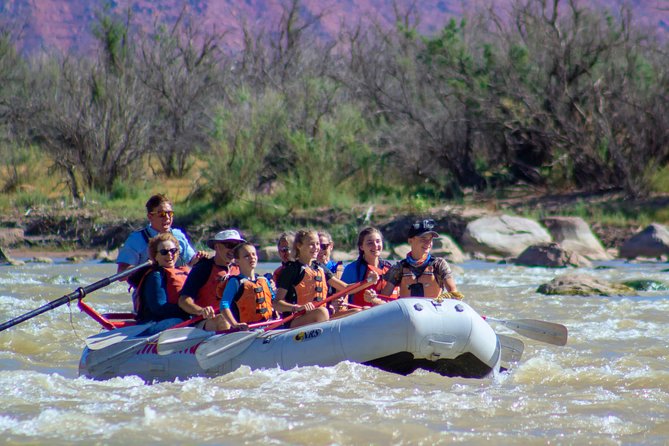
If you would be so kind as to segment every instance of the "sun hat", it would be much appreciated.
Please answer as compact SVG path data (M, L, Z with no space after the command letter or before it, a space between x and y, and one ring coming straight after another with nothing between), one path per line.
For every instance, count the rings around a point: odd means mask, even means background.
M219 232L212 238L207 241L207 246L212 249L214 249L214 245L219 242L231 241L242 242L246 242L246 241L237 230L231 229L227 229L229 230L224 230Z
M439 238L439 234L433 230L436 225L433 219L425 219L416 221L410 226L407 237L410 238L418 236L422 236L429 233L433 235L433 238Z

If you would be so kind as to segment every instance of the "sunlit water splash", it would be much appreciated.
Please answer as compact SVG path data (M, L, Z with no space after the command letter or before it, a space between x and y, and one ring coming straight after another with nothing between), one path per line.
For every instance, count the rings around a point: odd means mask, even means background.
M348 362L330 368L308 367L285 371L276 370L252 371L246 368L218 378L146 385L136 377L99 382L77 377L77 366L84 338L99 331L99 326L72 306L64 305L0 333L0 444L61 444L84 443L111 444L394 444L421 445L444 444L566 445L669 444L669 326L666 322L669 306L667 291L645 292L634 298L606 297L552 297L536 294L536 288L564 271L469 262L457 280L468 302L482 314L504 319L531 318L563 323L571 330L567 347L550 346L525 339L525 352L520 363L494 380L451 379L420 371L405 377ZM0 267L0 322L16 317L115 272L113 265L88 263ZM582 271L613 281L644 278L669 282L665 264L631 265L613 261L612 268ZM127 311L130 302L125 284L117 283L91 294L85 300L101 311ZM518 335L498 325L499 333Z

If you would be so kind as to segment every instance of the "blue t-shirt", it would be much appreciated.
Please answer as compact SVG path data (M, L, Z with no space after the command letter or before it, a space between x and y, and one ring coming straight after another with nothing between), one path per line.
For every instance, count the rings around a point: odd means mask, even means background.
M132 232L128 237L126 241L119 251L116 263L123 263L131 265L138 265L147 261L149 257L148 254L148 243L143 233L145 230L150 239L160 233L149 225L143 229ZM176 238L179 243L180 249L179 259L176 266L182 266L187 265L196 253L190 244L185 234L180 230L175 228L171 228L172 235Z

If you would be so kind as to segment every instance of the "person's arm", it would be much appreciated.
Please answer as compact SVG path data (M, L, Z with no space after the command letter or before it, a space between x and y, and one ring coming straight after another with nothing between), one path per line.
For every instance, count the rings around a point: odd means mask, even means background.
M401 272L401 263L397 263L390 268L383 277L386 282L386 284L381 293L383 295L387 296L391 295L395 287L399 284L400 280L399 280Z
M205 285L211 271L211 269L206 267L206 264L201 264L191 270L181 292L178 303L179 307L188 314L200 316L206 319L212 319L215 315L215 310L212 306L202 307L196 303L196 297L201 287Z
M201 316L205 319L210 319L215 316L215 312L214 308L210 306L204 307L199 306L195 301L195 299L187 295L181 294L179 298L178 304L181 309L187 313L193 315L197 316Z
M436 274L437 281L443 291L447 291L450 295L451 298L462 300L465 296L458 291L450 266L446 260L442 258L437 258L434 265L434 270Z
M277 288L275 300L273 302L273 306L277 311L282 312L290 312L295 313L299 311L303 308L299 305L295 304L290 304L285 300L288 292L285 288Z
M246 330L249 326L245 323L239 323L234 316L230 308L234 303L235 298L240 290L241 283L238 277L231 277L228 282L223 293L220 305L220 312L222 316L227 322L232 329Z

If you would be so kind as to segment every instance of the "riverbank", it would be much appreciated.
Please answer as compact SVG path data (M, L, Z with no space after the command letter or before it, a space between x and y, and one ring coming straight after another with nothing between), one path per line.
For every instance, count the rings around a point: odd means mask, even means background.
M541 195L520 191L503 199L491 199L484 196L470 196L461 204L448 203L423 209L402 209L379 205L359 205L346 210L336 209L302 210L284 218L280 228L276 222L267 222L263 230L252 233L237 222L206 221L194 222L191 217L175 216L175 226L186 230L192 241L198 246L203 247L207 239L223 227L237 227L245 231L252 242L260 246L272 245L277 234L285 230L306 227L323 228L333 233L337 250L349 251L355 248L355 239L358 229L363 226L372 225L382 229L388 246L405 242L405 227L412 219L430 216L438 221L438 229L458 242L468 222L484 216L504 214L526 216L537 221L550 216L578 215L588 224L605 249L615 250L649 223L642 221L641 216L660 216L659 223L668 224L662 213L669 208L669 195L665 194L637 200L629 200L617 193ZM31 259L35 257L93 259L120 247L130 232L143 226L146 222L140 219L131 220L113 214L107 210L86 208L60 208L56 209L34 209L29 212L5 214L0 220L0 246L10 258ZM616 218L603 218L607 212Z

